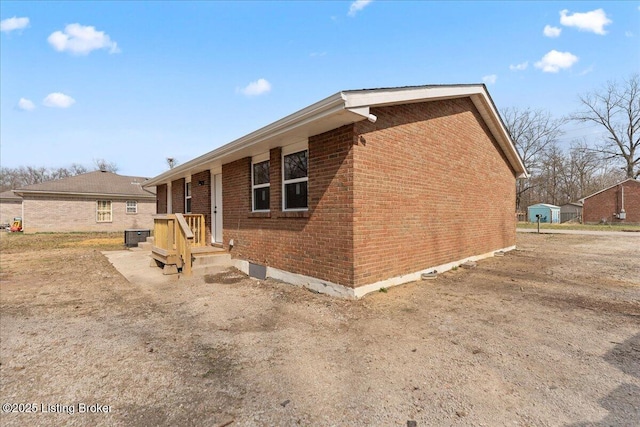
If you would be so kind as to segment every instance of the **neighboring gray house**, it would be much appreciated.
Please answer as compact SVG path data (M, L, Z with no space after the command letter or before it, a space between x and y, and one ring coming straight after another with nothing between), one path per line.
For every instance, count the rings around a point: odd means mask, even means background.
M14 194L12 190L11 190L0 193L0 225L12 224L14 218L22 216L22 198Z
M153 216L156 212L155 186L144 190L141 185L147 178L142 177L124 176L105 171L97 171L66 178L40 183L14 190L14 194L22 198L22 208L23 230L28 233L37 232L113 231L142 228L149 229L153 228Z
M563 223L571 220L576 219L582 223L582 210L583 206L581 202L571 202L560 206L560 222Z

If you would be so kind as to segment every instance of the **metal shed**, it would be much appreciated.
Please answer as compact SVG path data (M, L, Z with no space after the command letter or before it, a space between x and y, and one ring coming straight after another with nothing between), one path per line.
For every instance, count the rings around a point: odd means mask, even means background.
M539 203L528 207L528 214L529 222L537 222L537 215L540 215L540 223L560 223L560 207L555 205Z

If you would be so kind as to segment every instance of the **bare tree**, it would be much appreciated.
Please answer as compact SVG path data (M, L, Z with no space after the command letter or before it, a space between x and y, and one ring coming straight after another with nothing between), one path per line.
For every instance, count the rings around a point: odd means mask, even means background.
M4 167L0 168L0 192L24 187L29 185L36 184L51 180L65 178L85 173L87 172L87 168L78 164L73 164L69 167L51 168L27 166L23 166L15 168L8 168Z
M553 118L550 113L542 110L508 108L501 111L506 128L515 144L526 168L534 176L539 172L546 148L563 134L561 127L567 120ZM517 180L516 197L516 210L520 210L523 195L534 187L538 180L532 179L528 180Z
M574 201L591 193L595 179L602 165L606 162L599 153L592 150L584 139L582 140L575 140L571 143L568 155L565 159L565 164L562 175L563 184L563 188L567 201Z
M567 159L562 150L556 142L551 142L547 147L541 156L541 171L540 175L541 181L541 193L544 201L555 205L569 201L565 195L563 178L567 165Z
M95 166L95 170L107 171L113 173L117 172L118 168L117 164L113 162L110 162L104 159L94 159L93 161Z
M167 156L166 161L170 169L172 169L179 164L179 161L176 159L172 157L168 157Z
M607 83L605 87L600 90L588 93L579 98L583 109L574 113L570 117L573 121L595 123L602 126L606 131L606 137L595 150L605 155L609 159L617 159L623 162L627 178L637 178L640 174L640 74L634 74L621 84L615 81Z

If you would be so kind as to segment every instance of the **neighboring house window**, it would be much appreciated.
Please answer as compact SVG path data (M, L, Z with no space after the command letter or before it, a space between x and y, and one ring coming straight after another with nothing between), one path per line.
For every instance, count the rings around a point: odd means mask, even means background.
M136 214L137 212L137 201L127 201L126 204L126 213L129 214Z
M111 201L106 201L99 200L97 203L97 213L96 218L97 222L112 222L112 206Z
M186 182L185 185L185 213L191 213L191 182Z
M303 150L287 154L283 154L283 210L306 210L308 206L307 196L308 192L308 149Z
M252 163L252 211L270 211L270 164L269 160L262 160L256 156ZM260 157L268 157L268 154L265 156Z

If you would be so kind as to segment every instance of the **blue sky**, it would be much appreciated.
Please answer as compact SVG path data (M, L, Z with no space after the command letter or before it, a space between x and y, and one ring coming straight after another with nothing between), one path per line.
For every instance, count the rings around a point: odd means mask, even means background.
M181 164L341 90L431 84L485 83L499 109L510 107L544 109L559 117L579 108L577 97L614 79L621 80L640 70L640 1L574 2L428 2L424 1L286 2L105 2L18 2L3 0L0 4L0 163L3 167L32 166L60 167L78 163L90 166L100 157L117 164L121 174L153 177L167 169L165 157L175 157ZM563 143L577 137L594 138L600 130L586 125L569 125Z

